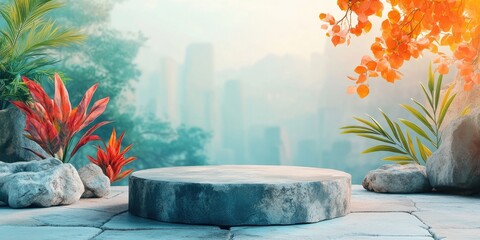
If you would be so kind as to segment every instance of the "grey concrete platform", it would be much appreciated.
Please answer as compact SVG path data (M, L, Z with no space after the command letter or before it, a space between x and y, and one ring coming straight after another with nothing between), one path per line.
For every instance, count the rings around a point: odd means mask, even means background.
M152 220L136 217L128 213L128 187L113 187L110 197L101 199L82 199L74 205L48 208L12 209L0 205L0 240L66 239L70 240L79 239L158 239L185 240L189 239L222 240L238 240L242 239L255 240L275 239L280 240L302 239L311 240L331 239L354 240L411 240L446 239L458 240L469 239L480 239L480 196L471 197L439 194L434 193L405 195L401 194L378 194L365 191L361 186L353 185L352 190L352 200L351 213L347 216L317 223L282 226L248 226L223 229L213 226L208 226L164 223Z
M344 172L329 169L288 166L234 165L222 165L218 166L197 166L161 168L144 170L133 173L129 179L129 212L137 216L173 223L204 224L228 227L232 226L255 225L284 225L302 223L311 223L344 216L350 212L351 184L351 175Z

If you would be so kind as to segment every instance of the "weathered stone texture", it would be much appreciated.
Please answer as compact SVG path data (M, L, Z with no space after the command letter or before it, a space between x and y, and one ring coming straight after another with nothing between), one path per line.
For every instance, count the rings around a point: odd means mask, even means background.
M351 175L338 171L325 169L282 166L203 166L199 167L180 167L153 169L136 172L130 177L129 188L129 211L135 215L168 222L233 226L238 225L262 225L308 223L344 216L350 212L351 182Z
M404 165L392 164L388 164L376 169L368 172L364 179L362 184L365 189L370 191L386 193L415 193L432 191L427 177L425 167L417 164L408 164Z

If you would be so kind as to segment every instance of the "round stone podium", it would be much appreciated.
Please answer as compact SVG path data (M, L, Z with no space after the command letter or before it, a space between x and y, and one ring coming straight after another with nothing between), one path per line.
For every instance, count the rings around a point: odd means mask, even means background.
M134 172L129 178L129 212L137 216L173 223L202 224L222 226L261 225L278 225L304 223L310 223L343 216L349 213L351 193L351 176L344 172L328 169L286 166L234 165L217 166L174 167L151 169Z

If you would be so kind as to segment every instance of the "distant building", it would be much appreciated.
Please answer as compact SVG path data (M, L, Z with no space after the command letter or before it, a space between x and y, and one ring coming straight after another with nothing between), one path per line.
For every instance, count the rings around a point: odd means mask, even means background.
M245 147L245 141L244 114L244 108L243 103L244 99L240 80L230 80L225 83L223 92L223 96L221 106L221 134L222 148L228 149L233 152L233 159L235 164L241 164L245 163L246 148Z
M178 91L177 87L178 81L178 67L175 61L170 58L166 57L161 60L159 76L155 79L158 83L157 87L158 91L156 91L156 116L160 118L166 118L172 122L175 125L179 123L178 104Z
M265 146L266 154L265 159L263 164L282 165L291 164L291 156L290 147L287 135L285 131L280 127L274 126L272 127L267 127L264 132L265 134Z
M317 167L321 165L321 157L320 152L318 148L318 142L312 139L305 139L297 142L296 154L295 155L294 164L300 166L308 166Z
M291 158L289 141L285 132L281 127L275 126L268 126L256 125L248 127L248 158L246 163L253 164L278 165L283 164L291 164Z
M198 43L196 44L192 44L187 47L185 61L183 68L183 73L180 90L181 92L180 96L181 122L190 126L200 127L207 130L213 130L213 100L214 102L213 87L214 66L213 57L213 48L211 44L205 43Z

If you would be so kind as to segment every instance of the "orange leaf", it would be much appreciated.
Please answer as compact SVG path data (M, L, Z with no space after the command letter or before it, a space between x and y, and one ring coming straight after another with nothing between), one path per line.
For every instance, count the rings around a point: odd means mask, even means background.
M368 20L365 24L364 29L365 33L367 33L371 30L372 26L371 22L369 21Z
M369 93L369 89L367 85L363 84L362 84L357 87L357 94L358 94L360 98L365 98Z
M335 25L332 27L332 31L335 33L341 32L340 31L340 26L339 25Z
M400 20L401 16L399 12L397 11L399 10L394 9L392 10L388 13L388 17L391 23L398 23Z
M366 73L367 70L366 67L362 66L357 66L354 71L358 74L362 74Z
M340 40L341 42L340 36L336 35L337 36L333 36L331 40L335 47L336 46L340 43Z
M376 61L372 61L374 60L367 62L366 65L368 69L368 70L372 71L376 69L377 65Z
M376 72L372 71L368 73L370 74L367 76L372 77L377 77L380 75Z
M356 83L358 84L363 83L367 80L366 74L360 74L358 79Z

